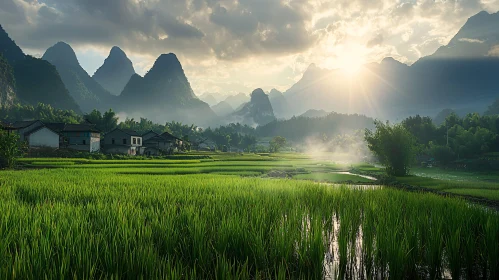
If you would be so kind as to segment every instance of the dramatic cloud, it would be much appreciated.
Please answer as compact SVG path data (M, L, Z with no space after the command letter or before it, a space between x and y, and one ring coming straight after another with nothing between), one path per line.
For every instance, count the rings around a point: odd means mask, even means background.
M499 0L331 0L152 0L0 0L0 23L27 53L39 56L50 46L59 41L65 41L74 47L82 64L90 74L100 65L112 46L117 45L126 51L141 74L145 73L161 53L173 52L178 55L197 94L205 92L250 92L256 87L286 89L298 79L309 64L315 62L318 66L332 68L341 67L353 60L376 63L388 55L406 63L412 63L422 56L432 54L440 45L447 44L469 17L482 10L495 13L499 7ZM471 38L468 42L479 43ZM497 52L492 49L491 56Z

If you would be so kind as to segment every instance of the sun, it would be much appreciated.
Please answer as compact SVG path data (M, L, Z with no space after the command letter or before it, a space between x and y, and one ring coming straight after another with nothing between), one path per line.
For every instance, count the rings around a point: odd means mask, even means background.
M344 67L342 69L345 74L350 77L354 76L358 74L362 68L362 63L356 63L354 62L347 65L344 65Z
M351 45L349 46L344 46L336 50L337 56L334 62L335 66L334 68L338 69L342 72L348 77L354 77L358 76L366 63L365 49L355 45Z

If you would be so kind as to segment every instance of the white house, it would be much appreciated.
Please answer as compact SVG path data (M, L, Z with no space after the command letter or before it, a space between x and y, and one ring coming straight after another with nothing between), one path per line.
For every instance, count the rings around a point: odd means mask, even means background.
M30 147L42 147L59 148L60 142L60 135L56 132L46 126L42 126L32 131L25 135L25 139L28 143Z

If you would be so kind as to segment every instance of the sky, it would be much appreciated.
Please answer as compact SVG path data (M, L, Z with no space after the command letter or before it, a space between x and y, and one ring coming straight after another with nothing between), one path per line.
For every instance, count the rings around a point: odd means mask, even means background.
M137 73L144 75L160 54L173 52L177 55L196 94L200 95L207 92L225 95L241 92L249 93L256 88L286 90L296 82L311 63L323 68L346 68L365 63L378 62L385 57L392 57L404 63L411 64L423 56L432 54L439 46L447 44L469 17L481 11L495 12L499 11L499 0L220 0L0 0L0 23L26 54L41 57L46 49L59 41L64 41L73 47L82 66L91 76L101 64L113 46L118 46L124 50L132 61Z

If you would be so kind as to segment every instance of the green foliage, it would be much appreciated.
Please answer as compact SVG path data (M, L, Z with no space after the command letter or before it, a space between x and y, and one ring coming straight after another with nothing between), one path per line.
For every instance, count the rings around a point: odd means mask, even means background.
M0 168L14 168L16 164L17 159L25 154L26 148L25 144L19 142L19 136L15 133L9 133L6 131L2 130L0 125Z
M15 104L9 108L0 108L0 115L2 120L13 122L20 120L40 120L44 122L51 122L74 123L81 123L83 120L83 118L72 110L68 110L56 109L50 105L39 103L36 106L28 105Z
M365 136L369 149L377 156L381 163L385 165L388 175L403 176L408 174L415 155L415 140L413 135L401 124L391 125L387 122L386 124L379 121L375 122L376 129L374 132L366 128Z
M231 124L213 129L209 128L202 132L202 137L214 141L220 151L227 147L235 147L247 151L254 150L254 147L257 142L255 134L255 129L247 125L235 124L231 123Z
M456 155L450 147L441 145L434 145L434 144L430 142L429 154L433 157L439 162L445 165L451 162L456 159Z
M286 138L285 138L281 136L275 136L270 142L270 151L276 153L274 152L279 152L279 150L283 148L286 144Z
M303 141L310 137L317 136L321 136L324 134L329 137L336 135L354 132L358 130L363 130L367 128L372 128L373 119L360 115L354 114L352 115L332 113L327 116L318 118L294 117L288 120L277 120L262 126L257 127L256 132L259 137L267 137L282 136L291 141Z
M38 103L36 106L28 105L15 104L9 108L0 108L0 114L2 120L13 122L21 120L40 120L44 122L55 122L68 123L73 124L80 123L84 120L80 115L71 110L67 110L57 109L49 105Z
M418 153L430 155L436 159L440 163L447 164L457 159L467 159L476 158L487 153L499 151L499 115L487 115L481 116L476 113L468 114L462 118L450 111L448 115L439 127L435 126L430 118L417 116L408 118L402 121L402 125L416 138L418 145Z
M491 104L485 112L484 115L499 115L499 99L498 99L492 104Z
M91 113L87 114L84 115L84 119L88 121L93 124L95 124L97 129L101 131L103 133L107 133L115 129L118 125L118 118L115 112L111 109L107 111L102 115L100 111L94 109Z
M23 102L31 105L35 105L39 103L49 104L55 108L80 112L80 108L70 94L62 80L56 68L47 61L29 56L27 56L24 60L20 61L13 65L14 69L15 77L17 84L17 94L19 99Z

